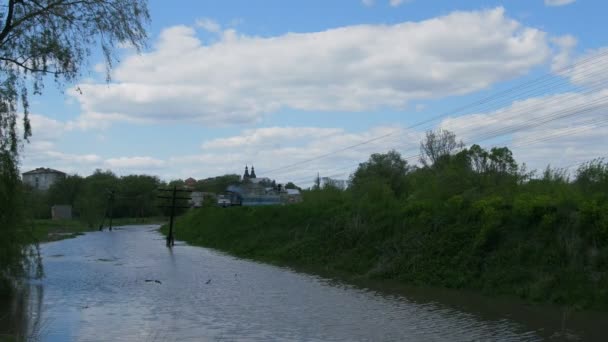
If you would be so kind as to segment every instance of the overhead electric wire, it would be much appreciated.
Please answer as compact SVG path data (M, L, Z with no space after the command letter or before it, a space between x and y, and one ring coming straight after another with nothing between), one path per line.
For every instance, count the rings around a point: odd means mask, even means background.
M537 84L545 80L559 77L560 81L564 80L569 83L568 77L572 77L574 75L562 75L561 73L567 70L582 66L591 61L598 60L604 63L607 60L599 60L608 54L608 50L599 54L583 59L564 67L522 84L483 98L468 105L462 106L454 110L450 111L407 127L405 129L410 129L428 123L432 122L444 117L460 112L465 109L477 106L481 104L487 103L492 100L513 92L519 89L524 89L529 86ZM266 171L265 174L271 174L275 172L287 169L330 156L350 149L365 145L370 143L396 134L399 130L386 134L352 145L308 159L277 168ZM598 72L596 70L588 69L582 74Z
M535 127L557 120L567 117L591 111L608 106L608 96L603 96L590 103L585 106L574 111L570 112L573 108L541 117L534 118L537 120L529 120L527 124L514 127L509 127L505 129L499 129L491 132L487 132L473 140L477 143L504 135L513 133ZM553 139L576 133L578 132L565 132L561 134L555 134L550 137L544 137L544 139L539 139L539 142L542 141ZM358 165L359 163L331 170L327 173L337 171L341 169L352 168ZM603 118L599 119L591 120L591 123L601 123L608 122L608 118ZM420 157L420 154L418 154L403 158L406 160ZM600 100L606 100L603 105L594 105L594 104L603 102ZM525 146L527 144L520 143L517 147Z
M535 127L567 117L595 110L602 107L602 105L594 106L594 104L604 99L606 100L604 105L608 105L608 96L604 96L582 108L572 111L573 108L571 108L544 116L535 118L535 120L529 120L520 125L503 128L488 132L486 132L482 135L472 139L477 143L504 135L513 133ZM334 172L342 169L351 168L357 166L359 163L353 165L349 165L341 168L328 170L330 172ZM403 158L406 160L420 157L420 154L418 154Z

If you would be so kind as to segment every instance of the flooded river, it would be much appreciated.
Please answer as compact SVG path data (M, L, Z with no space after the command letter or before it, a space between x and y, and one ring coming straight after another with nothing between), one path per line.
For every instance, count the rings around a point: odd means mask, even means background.
M92 232L76 238L41 245L46 277L30 285L26 303L28 320L25 325L30 337L44 341L344 341L471 341L604 340L602 322L608 323L607 316L576 314L524 306L492 305L491 301L465 295L435 296L426 291L379 292L346 285L339 282L282 268L239 259L211 250L177 243L173 249L166 249L164 239L153 226L134 226L107 232Z

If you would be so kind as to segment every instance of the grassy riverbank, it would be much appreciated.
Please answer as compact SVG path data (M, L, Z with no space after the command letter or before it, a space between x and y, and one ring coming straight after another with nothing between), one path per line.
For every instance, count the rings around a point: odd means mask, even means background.
M98 227L91 227L83 221L77 219L67 220L35 219L27 221L25 228L28 232L32 242L43 242L54 241L68 238L72 238L82 234L88 231L97 231ZM145 218L119 218L113 219L112 226L117 226L160 223L164 223L166 219L162 217L147 217ZM104 228L107 229L109 222L104 222Z
M363 197L358 192L329 189L306 192L304 203L288 206L261 207L205 208L191 212L178 219L176 226L176 239L224 251L237 256L273 263L322 269L360 279L388 279L409 284L474 290L489 295L517 296L528 301L560 304L581 308L608 310L608 204L604 193L598 196L576 190L572 184L549 186L536 182L520 185L516 191L470 195L464 194L454 195L444 201L421 199L400 200L390 192L369 192Z

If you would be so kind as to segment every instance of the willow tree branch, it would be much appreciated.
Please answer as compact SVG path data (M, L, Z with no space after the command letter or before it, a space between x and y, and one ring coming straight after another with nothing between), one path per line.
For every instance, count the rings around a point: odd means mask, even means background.
M48 70L36 68L33 68L24 63L12 58L8 57L4 57L0 56L0 61L3 61L11 63L30 72L35 73L41 73L53 75L61 75L67 73L65 72L54 70Z
M2 45L4 41L4 40L12 28L13 15L14 11L14 7L16 0L9 0L7 16L6 21L4 27L0 33L0 45Z

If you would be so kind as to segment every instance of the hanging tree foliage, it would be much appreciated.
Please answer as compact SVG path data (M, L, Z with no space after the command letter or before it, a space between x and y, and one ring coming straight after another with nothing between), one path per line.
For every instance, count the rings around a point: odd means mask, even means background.
M29 118L29 93L40 94L46 82L52 80L60 88L77 80L89 65L88 59L94 51L100 50L105 60L107 81L115 58L116 47L127 45L139 51L144 47L147 38L146 27L150 19L146 0L0 0L0 235L0 295L7 278L20 274L27 261L27 240L14 228L20 219L18 207L19 183L17 163L20 147L32 134Z
M144 46L147 36L145 27L149 20L146 0L10 0L0 2L0 151L13 156L17 156L20 139L17 128L18 108L22 110L23 140L32 135L28 117L28 89L39 94L43 88L44 82L50 75L59 86L74 81L79 77L94 47L100 47L105 59L107 77L115 59L114 50L120 44L128 44L139 50Z

